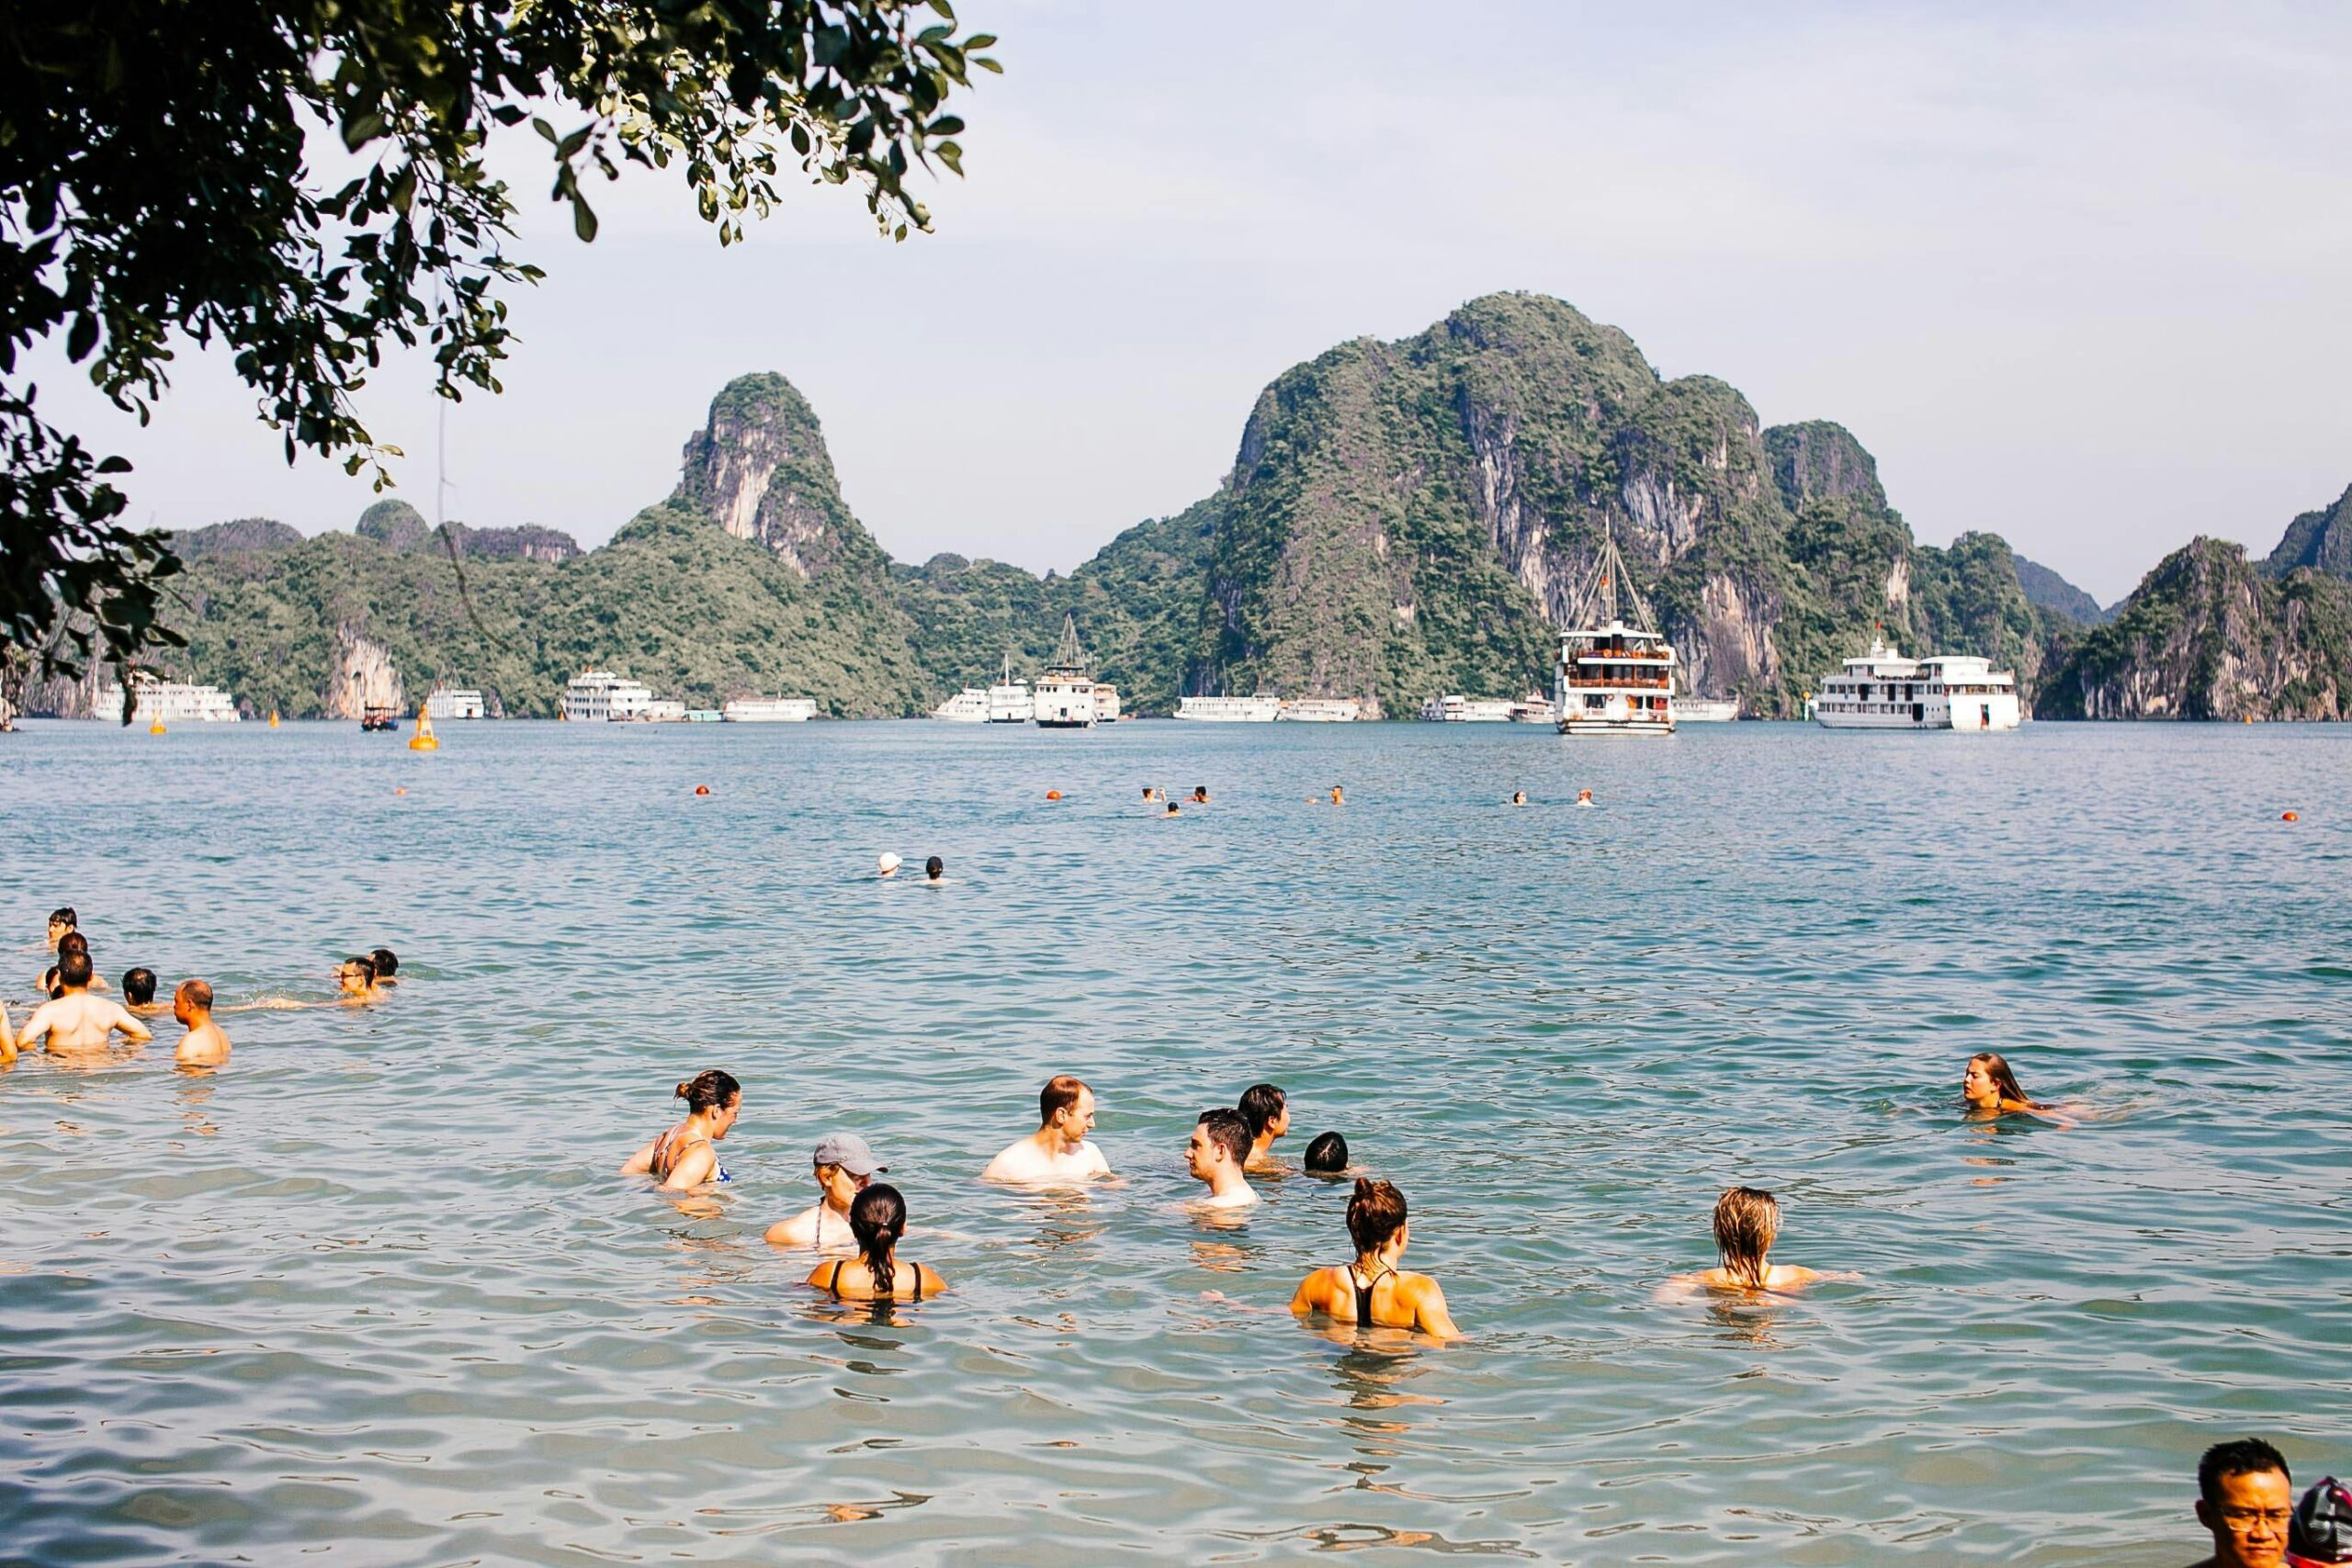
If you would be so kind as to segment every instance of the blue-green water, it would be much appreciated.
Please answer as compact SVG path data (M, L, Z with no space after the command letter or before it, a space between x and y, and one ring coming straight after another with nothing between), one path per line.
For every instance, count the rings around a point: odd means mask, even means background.
M1572 741L1516 727L1127 725L1082 736L916 724L623 729L454 724L435 757L340 726L141 734L56 724L0 739L0 985L21 1024L50 906L77 904L100 968L209 976L223 999L325 993L335 959L389 942L409 981L381 1008L232 1014L234 1060L210 1078L173 1073L166 1045L96 1073L28 1058L0 1078L0 1557L38 1562L1259 1562L1351 1547L1390 1560L1454 1551L1587 1563L2152 1562L2200 1554L2187 1505L2196 1452L2222 1435L2269 1434L2305 1474L2351 1467L2352 730L2035 725L2012 737L1831 735L1794 726L1696 727L1663 744ZM1437 1274L1471 1339L1449 1349L1332 1343L1282 1310L1303 1272L1346 1258L1342 1189L1291 1176L1236 1230L1192 1214L1181 1152L1196 1113L1264 1077L1289 1089L1296 1150L1331 1126L1412 1201L1412 1265ZM808 1147L836 1127L873 1140L950 1295L881 1315L817 1299L761 1230L811 1201ZM1712 1262L1706 1213L1731 1180L1777 1188L1788 1212L1776 1259L1860 1273L1774 1309L1656 1300L1668 1275ZM1077 1198L1022 1196L974 1181L1057 1069L1088 1077L1120 1185ZM721 1197L673 1203L611 1173L674 1114L669 1087L707 1065L748 1085ZM1958 1114L1963 1059L2003 1049L2032 1091L2095 1112L2074 1129ZM882 850L947 858L948 887L871 881ZM1140 785L1211 786L1216 805L1168 824L1143 814Z

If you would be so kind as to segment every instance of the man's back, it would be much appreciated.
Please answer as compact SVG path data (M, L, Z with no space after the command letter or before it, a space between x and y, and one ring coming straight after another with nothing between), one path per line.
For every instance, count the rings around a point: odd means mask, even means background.
M40 1007L28 1021L20 1043L28 1046L37 1037L44 1040L47 1050L55 1054L103 1050L109 1043L109 1034L118 1030L132 1042L145 1042L153 1037L148 1028L118 1004L77 988Z

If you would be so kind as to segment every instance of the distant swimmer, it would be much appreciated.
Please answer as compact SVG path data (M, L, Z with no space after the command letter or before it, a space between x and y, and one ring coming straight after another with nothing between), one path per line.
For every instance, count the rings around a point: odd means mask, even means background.
M60 936L55 945L57 958L61 964L68 953L80 953L85 959L91 955L87 938L76 930L68 930ZM58 993L57 967L53 964L43 976L42 991L53 998ZM93 974L88 988L94 991L107 990L106 982L96 974L93 964Z
M1165 804L1165 809L1159 819L1166 820L1176 818L1180 816L1180 807L1178 802L1170 801Z
M1576 804L1577 807L1589 808L1595 807L1597 804L1593 797L1593 792L1589 788L1579 789Z
M1155 804L1164 801L1164 795L1162 791L1152 786L1147 785L1142 787L1142 799L1145 804Z
M1307 1173L1319 1176L1336 1176L1343 1174L1350 1166L1350 1152L1344 1137L1336 1131L1328 1131L1316 1136L1307 1145L1304 1158L1304 1166Z
M849 1222L858 1257L817 1266L805 1283L828 1292L837 1300L918 1302L942 1293L948 1288L944 1279L925 1264L896 1258L895 1249L905 1230L906 1213L902 1194L893 1186L880 1182L860 1191L850 1208Z
M157 980L152 969L140 966L126 971L119 981L124 1006L135 1013L143 1014L162 1010L153 999Z
M687 1101L689 1115L640 1149L621 1168L620 1175L650 1175L663 1190L681 1191L731 1179L718 1159L715 1145L729 1133L740 1113L741 1092L739 1081L724 1070L707 1069L675 1087L674 1095Z
M78 930L78 916L74 907L62 907L51 912L48 919L45 947L53 953L62 937Z
M378 985L376 964L371 956L359 955L347 958L332 974L338 983L341 995L337 1000L345 1005L364 1005L382 1000L385 993Z
M764 1237L770 1245L843 1250L854 1246L848 1220L853 1204L875 1174L886 1172L864 1139L854 1134L836 1133L825 1135L816 1145L811 1157L820 1201L802 1213L770 1226Z
M1193 1129L1187 1149L1188 1170L1193 1177L1207 1185L1211 1195L1201 1202L1203 1207L1217 1209L1242 1208L1261 1201L1243 1175L1250 1144L1249 1122L1240 1112L1227 1108L1203 1112Z
M1290 1119L1283 1090L1269 1083L1259 1083L1245 1090L1236 1108L1248 1124L1251 1143L1244 1163L1248 1170L1263 1173L1283 1169L1272 1155L1272 1144L1290 1130Z
M1515 790L1510 803L1512 807L1522 807L1528 805L1527 797L1523 790Z
M17 1039L18 1048L28 1048L37 1041L44 1041L51 1055L67 1055L102 1050L107 1046L113 1034L119 1033L129 1043L139 1043L153 1039L149 1029L118 1003L88 993L93 976L87 949L67 944L58 964L59 994L34 1010Z
M1436 1280L1426 1275L1400 1271L1398 1266L1408 1241L1408 1208L1402 1193L1387 1181L1358 1178L1347 1209L1346 1222L1358 1256L1352 1264L1320 1269L1300 1282L1290 1309L1301 1316L1318 1313L1340 1324L1412 1329L1444 1340L1461 1337Z
M926 886L940 886L945 882L944 859L937 855L933 855L927 859L925 865Z
M2197 1470L2199 1495L2194 1514L2211 1537L2212 1553L2192 1568L2278 1568L2290 1562L2289 1540L2295 1516L2292 1483L2286 1460L2271 1443L2251 1437L2214 1444L2203 1452Z
M1333 806L1340 806L1345 804L1343 790L1341 785L1336 784L1329 788L1329 803Z
M1206 785L1196 785L1190 797L1190 804L1205 806L1210 804L1210 795Z
M211 1020L213 994L208 981L193 978L182 982L174 992L173 1016L187 1031L175 1047L175 1060L179 1066L194 1067L216 1067L226 1063L232 1048L228 1035Z
M377 984L380 987L390 987L398 985L399 958L391 949L379 946L369 955L375 964Z
M1713 1230L1720 1258L1719 1267L1676 1277L1675 1283L1730 1292L1780 1291L1802 1287L1822 1278L1818 1271L1799 1266L1770 1264L1767 1258L1781 1225L1781 1210L1772 1192L1743 1186L1727 1189L1721 1196L1713 1211Z
M877 856L877 879L887 879L895 875L902 864L901 857L895 852L886 852Z
M984 1179L1028 1183L1082 1181L1112 1173L1106 1158L1087 1136L1093 1125L1096 1101L1089 1087L1074 1077L1060 1074L1046 1083L1039 1096L1041 1127L1001 1151L981 1173Z

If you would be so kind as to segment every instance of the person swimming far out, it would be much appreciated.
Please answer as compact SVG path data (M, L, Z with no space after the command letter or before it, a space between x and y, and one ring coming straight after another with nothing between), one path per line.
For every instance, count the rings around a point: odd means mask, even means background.
M928 858L925 864L926 886L941 886L944 884L944 863L942 857L934 854Z
M1353 1264L1319 1269L1300 1282L1290 1307L1301 1318L1317 1313L1338 1324L1411 1329L1442 1339L1460 1338L1462 1332L1450 1316L1442 1289L1430 1276L1401 1271L1398 1266L1409 1240L1407 1202L1401 1192L1387 1180L1359 1178L1346 1210L1346 1224L1357 1253Z
M1200 1202L1204 1208L1228 1209L1256 1204L1261 1199L1246 1179L1243 1168L1250 1148L1250 1122L1238 1111L1221 1107L1200 1113L1187 1146L1187 1172L1208 1187L1210 1195Z
M812 1164L820 1201L809 1208L768 1228L764 1238L770 1245L838 1250L854 1246L848 1217L855 1199L870 1183L870 1178L889 1168L879 1164L865 1140L854 1134L837 1133L821 1137L813 1149Z
M371 951L369 956L375 966L377 984L380 987L390 987L398 985L399 958L391 949L380 946Z
M1290 1130L1290 1117L1283 1090L1271 1083L1258 1083L1246 1089L1235 1107L1247 1122L1251 1142L1244 1164L1248 1170L1262 1173L1278 1171L1283 1168L1272 1157L1272 1144Z
M175 1047L175 1063L187 1067L216 1067L225 1064L232 1049L229 1037L212 1020L213 992L208 982L198 977L183 981L175 989L172 1005L174 1018L187 1031Z
M1320 1176L1340 1176L1349 1168L1351 1153L1344 1137L1335 1130L1317 1134L1308 1145L1304 1155L1304 1168L1308 1174Z
M1163 811L1158 819L1164 821L1178 818L1181 815L1179 803L1175 801L1167 801Z
M345 1005L365 1005L384 999L384 991L379 987L377 966L372 955L354 955L336 966L332 976L338 983L340 994L338 1000Z
M1593 792L1589 788L1581 788L1578 793L1575 805L1578 807L1593 809L1598 804L1593 797Z
M1196 785L1189 798L1189 803L1199 806L1205 806L1211 803L1207 785Z
M1781 1225L1781 1209L1775 1195L1768 1190L1736 1185L1724 1190L1714 1207L1712 1228L1721 1261L1716 1268L1677 1276L1673 1283L1727 1292L1777 1292L1800 1288L1823 1278L1818 1271L1800 1266L1770 1264L1768 1256Z
M157 979L153 970L136 965L123 974L120 979L120 987L124 1006L134 1013L144 1013L162 1010L153 1000Z
M901 857L894 852L884 852L877 858L876 879L886 879L895 876L902 863Z
M1522 807L1528 805L1527 797L1523 790L1515 790L1510 803L1512 807Z
M715 1145L726 1137L739 1117L742 1092L737 1079L724 1070L707 1069L675 1086L674 1095L687 1102L688 1116L641 1147L619 1170L622 1176L650 1175L664 1191L683 1191L731 1179L718 1160Z
M926 1264L897 1258L895 1249L906 1228L906 1209L901 1192L888 1183L873 1183L859 1192L850 1206L849 1222L858 1256L815 1267L805 1283L829 1292L835 1300L916 1302L941 1294L948 1288L945 1280Z

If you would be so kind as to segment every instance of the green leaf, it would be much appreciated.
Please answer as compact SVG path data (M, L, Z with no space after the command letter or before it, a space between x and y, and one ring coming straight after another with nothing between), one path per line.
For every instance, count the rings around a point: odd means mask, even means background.
M572 197L574 224L576 236L583 243L594 243L598 231L598 220L585 198L575 193Z
M69 360L76 364L87 357L96 346L100 324L95 315L85 311L77 316L69 334L67 348Z

